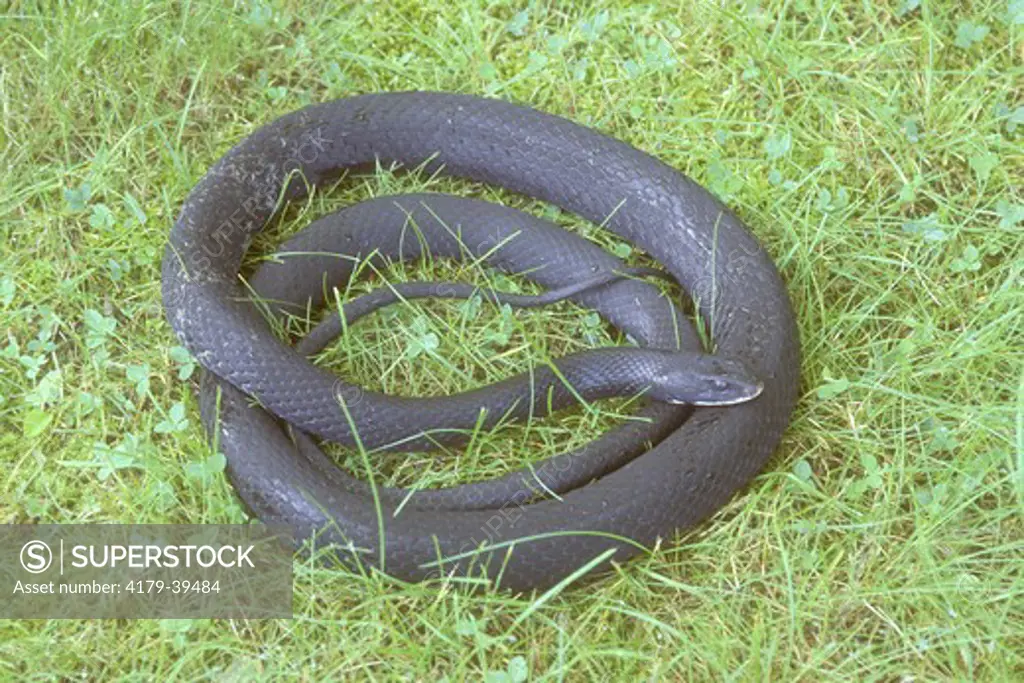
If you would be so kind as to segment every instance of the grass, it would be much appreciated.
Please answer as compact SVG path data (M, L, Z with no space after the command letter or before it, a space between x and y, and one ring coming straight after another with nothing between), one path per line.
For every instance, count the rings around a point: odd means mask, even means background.
M0 624L0 677L42 679L367 678L527 680L731 679L1010 680L1024 672L1024 330L1022 6L1019 0L988 2L787 0L636 5L612 1L571 8L560 3L358 2L337 10L326 3L15 3L0 10L0 264L0 410L3 475L2 522L236 522L245 519L198 424L193 367L162 318L158 264L167 232L186 193L218 156L258 125L307 103L377 90L440 89L507 97L597 127L658 156L706 185L733 206L768 246L789 284L802 331L804 391L787 436L766 471L709 522L586 588L538 596L478 595L297 565L294 621L13 621ZM570 350L612 340L585 312L568 305L507 316L485 304L472 316L456 302L397 307L358 325L324 362L372 386L403 392L444 393L476 385ZM383 458L376 466L382 481L439 483L482 478L592 437L614 420L614 403L529 427L507 427L450 457ZM494 197L543 212L537 204L469 184L383 174L351 180L278 225L275 240L326 210L370 195L424 187ZM558 213L557 220L607 243L598 230ZM414 266L393 277L425 277Z

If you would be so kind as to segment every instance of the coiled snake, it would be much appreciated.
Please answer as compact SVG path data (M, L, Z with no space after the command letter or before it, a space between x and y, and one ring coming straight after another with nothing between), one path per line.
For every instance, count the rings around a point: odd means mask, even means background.
M709 516L764 466L783 434L796 398L799 375L798 335L786 289L767 253L733 213L687 177L637 149L567 120L498 100L442 93L410 92L359 96L307 107L260 128L222 157L190 193L171 232L163 263L163 301L171 327L204 368L200 402L204 421L227 460L227 472L244 504L261 519L286 524L299 538L315 534L344 548L337 555L407 581L452 574L481 575L510 590L538 588L602 568ZM294 348L277 338L237 277L252 237L267 224L283 199L296 199L344 169L387 161L493 184L552 203L609 229L652 255L693 298L714 342L715 356L703 356L696 336L676 308L647 283L618 276L631 273L617 259L581 239L513 209L441 195L409 195L361 203L318 221L287 243L281 252L302 255L262 266L249 283L274 316L321 307L330 288L346 281L358 259L407 260L424 254L478 260L567 292L651 349L617 347L569 357L522 377L447 398L398 398L359 389L314 366L304 355L321 348L339 328L327 322ZM646 419L628 422L585 448L500 479L438 491L408 492L377 487L346 475L321 452L307 433L367 449L424 447L453 442L478 423L480 405L487 405L483 428L507 416L523 419L577 400L642 392L656 399L638 413ZM395 299L425 295L413 284L345 305L351 320ZM434 287L431 295L464 296L459 288ZM692 407L704 396L729 407ZM752 391L748 371L762 383ZM572 291L583 278L594 282Z

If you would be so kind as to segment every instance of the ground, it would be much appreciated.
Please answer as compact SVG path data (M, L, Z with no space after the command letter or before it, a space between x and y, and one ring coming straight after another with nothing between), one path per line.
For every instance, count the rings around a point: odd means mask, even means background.
M305 104L367 91L436 89L503 97L574 119L646 149L704 184L735 209L769 248L790 288L803 337L802 394L786 437L766 470L711 520L593 584L536 595L479 595L297 565L293 621L8 621L0 625L0 677L33 679L327 677L504 680L704 679L1008 680L1024 669L1024 330L1024 195L1022 70L1024 3L921 0L650 3L454 2L332 3L14 3L0 11L0 268L0 459L4 468L0 522L218 523L246 519L199 424L193 385L198 373L162 316L158 267L166 236L184 196L215 159L254 128ZM510 314L493 307L449 303L402 307L359 324L323 361L371 387L436 395L480 384L570 350L615 341L597 319L572 306ZM454 457L389 457L374 464L383 482L477 480L592 437L614 420L615 403L530 428L505 428ZM294 210L260 243L264 248L320 213L367 196L423 187L491 197L544 213L634 259L638 254L571 217L485 187L383 172L350 180ZM415 267L390 273L395 278L427 276Z

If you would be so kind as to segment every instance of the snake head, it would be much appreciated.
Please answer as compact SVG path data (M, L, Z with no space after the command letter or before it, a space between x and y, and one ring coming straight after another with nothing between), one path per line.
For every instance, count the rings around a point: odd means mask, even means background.
M655 374L648 396L656 400L674 404L687 404L701 406L722 406L739 404L757 397L765 387L742 362L710 354L678 352L669 354L662 368Z

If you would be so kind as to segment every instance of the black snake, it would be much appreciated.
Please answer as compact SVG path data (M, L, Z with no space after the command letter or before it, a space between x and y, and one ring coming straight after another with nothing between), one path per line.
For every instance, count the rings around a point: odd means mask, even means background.
M414 92L360 96L307 107L257 130L218 161L190 194L170 235L163 263L163 299L170 325L205 369L200 402L204 420L227 459L229 476L244 503L261 519L284 523L301 538L313 533L344 548L338 554L407 581L448 574L482 575L513 591L547 586L585 571L596 571L708 516L762 468L781 438L797 395L799 352L794 316L782 281L764 249L727 208L679 172L628 145L566 120L502 101L453 94ZM295 349L277 338L262 315L283 316L321 307L331 286L343 286L360 260L407 260L425 255L480 260L563 292L589 277L594 281L571 294L650 349L618 347L569 356L522 377L443 399L390 397L361 390L316 367L304 355L322 347L343 323L325 322ZM238 276L245 250L281 204L351 167L388 161L494 184L543 200L594 221L640 247L662 264L693 298L714 342L715 356L702 355L696 335L677 309L646 282L601 273L629 273L618 259L548 224L512 209L439 195L413 195L363 202L320 220L288 242L281 252L301 255L259 268L250 283L265 310L253 306ZM654 398L639 415L586 447L494 481L435 491L405 492L353 479L334 466L305 432L365 449L428 447L464 438L465 430L544 413L576 400L643 392ZM377 292L345 306L350 320L396 299L429 294L409 285ZM747 369L764 384L757 399L726 407L672 406L708 395L725 403L751 398ZM463 296L465 291L436 285L432 295Z

